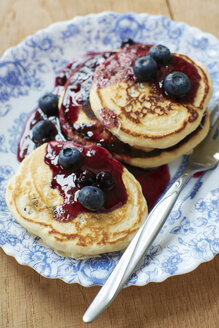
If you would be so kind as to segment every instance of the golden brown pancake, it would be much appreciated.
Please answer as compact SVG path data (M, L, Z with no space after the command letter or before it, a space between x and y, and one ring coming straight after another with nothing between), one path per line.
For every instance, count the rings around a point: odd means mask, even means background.
M83 209L74 217L71 219L64 217L58 220L54 215L55 211L64 204L65 199L60 190L51 186L54 181L54 172L51 168L45 161L45 156L54 156L47 152L52 143L48 143L41 146L22 162L17 172L9 181L6 193L6 201L11 212L18 222L31 233L41 238L44 243L60 254L76 258L87 258L97 256L103 253L117 251L123 249L127 246L142 223L146 219L147 213L147 207L146 202L142 194L141 187L135 178L124 167L122 170L122 181L127 194L127 198L124 204L109 211L99 211L95 212ZM104 150L108 155L110 160L115 161L108 152ZM62 146L67 143L53 142ZM92 148L89 153L92 155ZM115 189L111 191L115 194Z
M108 130L98 121L85 97L85 101L78 103L77 99L83 99L84 96L89 88L87 84L91 84L91 78L99 64L106 60L106 54L94 54L78 68L78 70L74 71L68 84L60 99L60 120L62 128L68 138L69 139L81 144L100 144L111 152L114 157L128 164L144 168L153 167L168 163L174 160L180 156L188 153L206 136L209 125L209 120L208 115L200 124L196 129L185 138L173 146L162 149L138 146L140 145L132 146L123 142ZM86 66L87 77L89 77L88 82L83 74ZM80 88L78 88L78 81L82 81Z
M132 148L135 155L131 156L127 156L126 154L115 154L115 156L118 160L122 161L127 164L143 168L151 168L159 166L165 164L169 163L175 160L181 156L190 154L193 150L206 136L209 130L210 123L209 114L208 110L207 110L198 128L185 138L177 144L171 147L164 149L154 149L145 151L139 153L137 149Z
M68 137L78 143L82 144L99 143L110 151L116 159L121 161L127 164L143 168L147 168L156 167L170 162L181 156L189 153L204 139L208 132L209 128L209 113L207 109L198 128L178 143L176 145L163 149L137 147L133 147L121 141L107 130L94 118L91 119L81 108L78 114L77 120L76 120L72 129L68 129L69 132ZM82 132L80 132L80 129L86 131L86 135ZM88 136L90 132L91 137Z
M147 55L150 48L148 45L135 45L126 48L106 59L97 69L94 75L93 82L90 93L90 99L91 107L95 115L102 125L114 135L123 142L128 144L133 147L142 148L155 148L162 149L170 147L177 144L196 129L200 124L207 107L210 98L212 94L212 87L211 80L204 66L184 55L176 53L172 53L172 61L168 66L160 67L156 80L152 82L139 83L133 72L133 66L136 59L143 56ZM185 73L189 78L191 82L191 89L185 98L175 99L166 95L163 89L163 81L165 76L174 71L179 71Z

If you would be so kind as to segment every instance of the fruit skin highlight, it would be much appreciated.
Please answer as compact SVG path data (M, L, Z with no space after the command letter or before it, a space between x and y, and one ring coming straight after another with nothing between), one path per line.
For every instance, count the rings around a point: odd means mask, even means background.
M32 137L36 142L47 141L51 140L52 137L54 132L55 128L53 124L50 120L41 120L35 125L34 126L32 130Z
M134 73L138 80L143 82L145 81L149 81L155 79L157 72L157 64L155 60L151 57L149 56L145 56L137 59L135 61L133 69Z
M167 95L180 98L186 96L186 95L189 91L191 87L191 83L190 80L187 75L181 72L174 72L167 75L164 80L164 89L167 94Z
M73 147L65 147L60 151L58 161L59 159L59 163L63 168L67 168L76 169L80 167L83 161L83 158L80 151L77 148Z
M52 93L47 93L39 99L39 106L42 111L48 116L58 115L58 100L59 100L58 96Z
M101 171L96 176L96 184L101 190L105 191L109 191L113 189L115 185L114 180L112 176L109 172Z
M102 190L97 187L93 186L84 186L78 193L78 199L81 205L86 208L92 211L96 211L102 208L104 204L104 195Z
M170 50L166 46L162 45L159 44L152 47L149 51L149 56L151 56L158 64L165 65L170 63L172 56Z

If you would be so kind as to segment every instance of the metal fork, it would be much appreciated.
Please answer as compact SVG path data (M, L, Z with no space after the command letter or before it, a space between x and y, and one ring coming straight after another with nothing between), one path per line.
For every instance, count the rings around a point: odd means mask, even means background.
M219 128L219 116L212 126L207 136L188 158L188 165L184 172L181 175L173 184L153 209L146 220L142 225L123 254L118 263L106 282L97 295L85 313L83 317L84 322L90 322L97 318L110 304L114 300L125 284L143 256L160 231L168 216L183 187L193 174L201 171L205 171L215 167L219 161L219 133L217 133ZM218 107L218 105L211 111L211 123L212 123Z

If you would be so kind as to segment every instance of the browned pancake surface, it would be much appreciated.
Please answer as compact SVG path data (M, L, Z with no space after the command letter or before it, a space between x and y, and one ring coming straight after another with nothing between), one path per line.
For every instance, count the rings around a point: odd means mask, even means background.
M133 73L133 67L135 59L148 54L149 46L143 45L136 45L123 50L118 53L111 56L102 63L98 68L94 76L93 83L90 94L90 100L92 109L97 117L103 125L117 137L124 142L136 147L163 148L169 147L177 143L197 128L200 123L205 111L212 92L211 81L207 72L203 65L197 63L185 55L177 54L173 54L173 58L168 67L160 67L158 72L157 79L152 82L139 83ZM191 81L192 86L190 91L186 97L180 100L167 97L163 89L163 80L165 76L176 69L187 74Z

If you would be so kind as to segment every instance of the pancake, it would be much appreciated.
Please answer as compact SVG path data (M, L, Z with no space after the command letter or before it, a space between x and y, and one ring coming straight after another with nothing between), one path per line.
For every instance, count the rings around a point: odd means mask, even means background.
M156 149L145 151L133 148L132 149L132 156L125 154L115 154L115 157L119 160L130 165L142 168L151 168L163 165L175 160L183 155L189 155L193 150L206 136L209 130L210 122L210 118L208 110L207 110L198 128L185 138L177 144L171 147L164 149Z
M189 135L174 146L163 149L156 149L146 148L148 149L132 147L122 142L112 135L109 135L108 131L103 128L98 122L94 123L94 120L90 121L88 117L81 118L85 115L81 115L77 122L77 132L73 133L71 129L71 139L81 144L89 144L98 143L109 150L115 158L127 164L142 168L150 168L159 166L173 161L179 157L190 153L206 136L208 132L210 120L209 119L209 111L207 110L198 128ZM96 136L102 136L101 142L92 138L89 138L89 131L91 134L94 130ZM80 126L82 130L86 131L86 136L84 132L80 134Z
M158 66L158 73L156 79L152 82L148 82L140 83L135 76L133 70L134 63L137 58L148 55L151 45L141 45L136 45L124 48L117 53L112 55L99 65L94 75L92 86L90 92L90 101L91 107L95 115L102 125L114 135L123 142L128 144L133 147L164 149L172 146L178 143L195 130L200 124L207 107L210 98L212 94L212 83L206 68L201 64L184 55L177 53L172 53L172 59L169 65L163 66ZM191 82L191 88L187 95L179 100L167 96L164 91L163 86L163 81L166 75L174 71L183 72L188 76Z
M84 61L82 65L77 65L77 69L70 74L68 73L69 80L65 85L65 90L61 98L62 100L59 111L59 116L62 128L67 138L83 145L90 144L98 144L104 147L112 153L115 158L127 164L143 168L156 167L171 162L180 156L191 152L193 148L199 144L206 135L209 127L209 115L204 113L203 120L196 129L185 138L173 146L162 149L137 146L133 147L128 144L121 141L101 124L95 116L85 95L86 95L92 82L92 78L98 65L106 59L111 54L107 53L97 53L92 55ZM84 75L84 64L86 68L86 75Z
M87 258L97 256L103 253L122 250L127 246L142 223L146 219L147 213L147 205L142 193L141 186L128 170L123 167L122 164L115 160L105 149L95 146L79 146L71 142L59 142L53 141L38 148L29 156L23 160L17 172L9 181L6 193L6 201L11 212L15 219L26 229L31 233L41 238L44 243L53 249L59 254L75 258ZM87 169L86 163L92 163L96 166L89 168L97 171L101 169L101 164L107 169L112 168L111 173L115 180L115 188L107 192L110 196L110 201L114 194L117 199L119 194L123 194L124 199L116 206L105 206L103 210L93 211L85 209L77 201L77 188L75 185L75 179L71 180L73 174L68 172L56 174L57 164L57 157L55 151L59 151L66 145L74 146L82 151L83 156L87 156L81 169ZM65 181L61 190L57 181ZM72 189L74 192L74 200L70 194ZM65 196L62 194L65 187L67 190ZM107 195L104 202L108 201ZM121 186L118 190L116 186Z
M93 75L97 67L108 57L113 53L109 52L99 52L97 53L93 53L80 57L73 62L74 66L68 66L59 72L55 81L55 90L63 91L59 103L59 115L60 123L63 133L71 140L75 140L75 135L77 135L77 129L78 123L82 122L90 125L95 124L97 120L90 107L89 97L90 89L92 83ZM102 139L101 135L98 139ZM69 74L69 68L71 71Z

